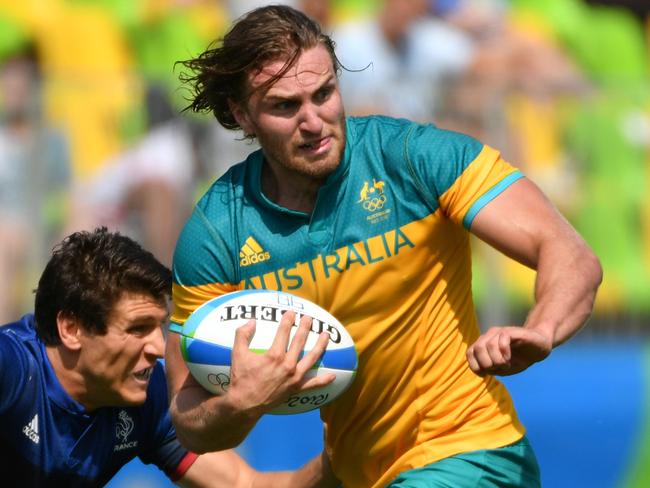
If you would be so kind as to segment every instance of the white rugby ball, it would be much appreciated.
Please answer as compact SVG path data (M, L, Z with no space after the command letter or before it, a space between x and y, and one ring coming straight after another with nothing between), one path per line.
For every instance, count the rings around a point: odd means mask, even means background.
M242 290L223 295L206 302L193 312L183 326L181 334L181 350L184 360L193 376L204 388L215 394L223 394L229 388L231 355L236 329L252 319L256 319L256 330L249 349L262 354L271 347L283 313L289 310L296 312L296 319L290 335L292 339L302 316L307 315L313 318L311 330L304 348L303 354L313 348L321 332L325 331L330 335L328 346L318 362L306 374L306 379L331 371L337 378L329 385L294 394L283 403L269 412L273 414L294 414L313 410L329 403L335 399L348 387L355 377L357 366L357 355L353 340L342 324L328 312L313 302L285 292L268 290Z

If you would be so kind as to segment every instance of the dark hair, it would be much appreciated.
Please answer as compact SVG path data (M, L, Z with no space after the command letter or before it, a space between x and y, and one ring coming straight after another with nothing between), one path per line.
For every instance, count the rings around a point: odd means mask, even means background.
M91 231L82 231L71 234L54 248L52 255L41 276L35 294L35 318L38 334L46 345L56 345L61 343L57 326L57 316L59 312L69 317L78 319L86 330L101 335L106 334L107 320L113 308L126 291L150 296L158 302L164 303L171 294L171 271L133 240L116 232L109 232L105 226Z
M290 69L303 51L313 48L320 44L324 45L330 53L335 71L339 73L341 66L335 54L335 45L331 38L323 33L319 24L300 11L284 5L271 5L252 10L237 20L215 48L210 48L196 58L180 62L194 74L180 74L181 82L191 85L193 94L190 105L184 109L196 112L212 112L221 125L228 129L240 129L239 125L231 112L228 101L242 104L246 102L252 93L247 90L248 75L261 69L268 62L285 59L286 61L282 69L259 88L265 88L270 86Z

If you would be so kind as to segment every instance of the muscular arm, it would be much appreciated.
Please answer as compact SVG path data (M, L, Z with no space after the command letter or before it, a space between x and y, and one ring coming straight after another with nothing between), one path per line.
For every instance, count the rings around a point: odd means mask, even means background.
M481 239L515 260L536 270L535 291L535 303L528 315L523 327L493 327L480 337L468 350L467 356L471 369L480 374L514 374L547 357L553 348L568 340L583 326L591 314L597 289L602 279L602 271L599 261L587 244L553 206L533 182L526 179L520 179L480 211L472 224L471 231Z
M230 385L227 393L223 395L211 395L193 378L181 356L178 335L169 333L166 352L166 367L171 399L170 410L179 440L187 448L198 453L203 453L231 448L240 444L261 416L295 392L326 385L336 377L332 374L318 376L305 380L304 376L320 357L325 349L329 337L323 332L312 350L300 358L311 326L311 319L303 317L291 343L289 337L294 318L293 312L287 312L282 319L272 346L265 354L259 354L249 351L249 345L255 331L255 323L251 322L237 330L233 347Z
M165 360L170 394L170 410L173 422L176 428L178 438L185 447L195 452L206 453L212 450L228 449L236 446L242 441L258 420L261 414L256 415L252 412L238 411L228 395L218 396L213 395L203 388L192 376L182 358L180 351L180 340L177 334L172 333L168 335ZM219 432L218 438L212 442L208 439L204 439L206 433L213 430Z
M324 452L315 457L297 471L271 472L259 472L251 468L238 454L231 450L207 453L199 456L177 484L185 488L201 488L206 487L219 488L334 488L340 485L330 469L329 460Z
M252 488L274 487L281 488L335 488L340 486L340 482L336 478L332 472L327 454L324 451L312 459L299 470L292 472L264 473L254 472Z

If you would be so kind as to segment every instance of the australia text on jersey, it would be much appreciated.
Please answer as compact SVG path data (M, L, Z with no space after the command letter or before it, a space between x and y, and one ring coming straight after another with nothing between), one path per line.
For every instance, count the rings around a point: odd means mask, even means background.
M293 267L277 269L265 274L244 279L241 283L245 289L262 289L293 290L298 289L302 286L305 279L311 279L314 283L321 277L328 278L333 274L342 272L356 266L364 266L376 263L397 255L403 247L414 248L415 244L410 240L401 228L396 229L338 249L328 254L321 254L309 261L296 263Z

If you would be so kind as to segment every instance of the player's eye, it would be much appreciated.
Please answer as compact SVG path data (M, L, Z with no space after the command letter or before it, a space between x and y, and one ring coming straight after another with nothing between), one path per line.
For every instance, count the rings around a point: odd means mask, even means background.
M287 100L288 101L283 101L275 103L274 106L275 109L281 111L287 111L293 109L295 106L295 102Z
M128 332L133 335L138 336L144 336L150 333L152 327L148 325L134 325L128 329Z
M333 90L334 89L330 86L326 86L318 90L315 95L315 99L320 102L326 101L330 96Z

